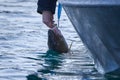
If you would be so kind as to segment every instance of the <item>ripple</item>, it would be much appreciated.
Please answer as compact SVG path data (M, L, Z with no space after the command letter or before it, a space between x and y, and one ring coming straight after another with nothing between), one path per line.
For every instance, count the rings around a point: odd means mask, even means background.
M23 12L20 12L16 11L18 12L13 11L15 12L9 11L0 11L0 13L4 13L5 15L5 13L10 14L23 14Z

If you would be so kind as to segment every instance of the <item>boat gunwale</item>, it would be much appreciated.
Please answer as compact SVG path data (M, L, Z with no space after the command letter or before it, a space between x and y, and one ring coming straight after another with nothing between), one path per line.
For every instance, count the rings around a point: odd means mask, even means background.
M66 6L70 6L83 7L120 7L120 3L110 3L112 4L104 3L88 3L90 4L86 3L82 4L84 3L73 2L69 1L71 2L67 1L63 1L61 0L59 1L62 5Z

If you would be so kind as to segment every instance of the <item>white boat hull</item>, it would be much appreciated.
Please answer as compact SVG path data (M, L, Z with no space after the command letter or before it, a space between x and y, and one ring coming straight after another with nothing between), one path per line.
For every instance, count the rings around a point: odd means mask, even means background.
M99 72L103 74L111 72L116 70L120 68L120 32L120 1L117 0L115 0L119 2L115 2L112 0L103 0L100 4L99 1L95 3L92 3L93 0L87 0L88 2L78 0L72 1L74 0L60 0L66 12L74 27L79 35L81 39L85 45L90 51L92 55L92 57L95 63L95 66L98 71ZM108 2L109 3L103 1L113 1L112 3ZM91 1L91 4L90 3Z

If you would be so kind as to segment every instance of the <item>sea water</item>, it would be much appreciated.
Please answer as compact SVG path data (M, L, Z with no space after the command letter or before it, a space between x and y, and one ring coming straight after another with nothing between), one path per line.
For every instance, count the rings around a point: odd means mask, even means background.
M0 0L0 80L108 80L108 78L98 73L94 67L94 65L93 61L89 56L89 52L83 44L72 25L64 11L62 11L62 15L60 21L60 26L59 28L64 36L69 46L72 44L70 52L65 54L59 54L56 52L49 50L48 49L47 42L48 34L47 36L48 28L42 22L41 17L42 19L42 16L36 12L37 6L37 0ZM55 14L54 14L56 23L57 23L57 19Z

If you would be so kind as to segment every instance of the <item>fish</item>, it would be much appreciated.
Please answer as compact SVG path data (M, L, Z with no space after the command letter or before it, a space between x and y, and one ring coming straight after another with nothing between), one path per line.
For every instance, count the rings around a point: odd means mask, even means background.
M65 39L60 30L56 27L53 29L49 29L48 32L48 46L49 50L51 50L61 53L67 53L69 50L68 45Z

